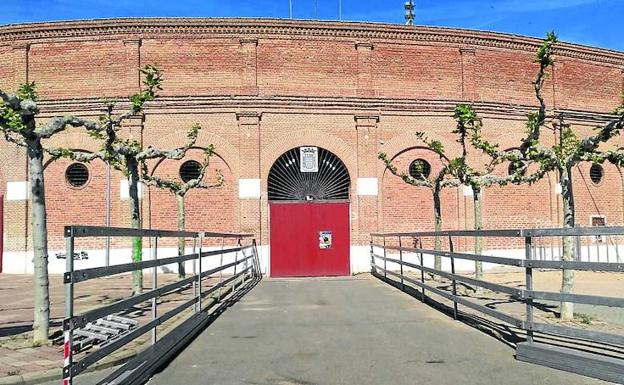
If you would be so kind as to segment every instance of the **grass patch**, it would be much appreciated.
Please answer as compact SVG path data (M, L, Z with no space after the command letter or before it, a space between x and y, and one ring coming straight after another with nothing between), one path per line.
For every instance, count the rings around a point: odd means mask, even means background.
M589 314L581 313L574 313L574 318L578 320L582 323L587 325L591 325L596 319L595 317Z

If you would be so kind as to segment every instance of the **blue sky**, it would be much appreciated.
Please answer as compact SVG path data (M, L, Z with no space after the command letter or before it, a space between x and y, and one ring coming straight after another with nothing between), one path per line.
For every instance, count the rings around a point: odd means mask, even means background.
M548 30L556 30L561 40L624 51L624 31L621 17L624 13L624 0L416 0L416 24L489 30L540 37ZM55 20L119 17L147 17L164 16L187 17L260 17L289 18L289 0L69 0L13 0L4 2L0 16L0 24ZM403 0L342 0L343 20L403 23ZM338 19L338 0L293 0L294 18L309 19Z

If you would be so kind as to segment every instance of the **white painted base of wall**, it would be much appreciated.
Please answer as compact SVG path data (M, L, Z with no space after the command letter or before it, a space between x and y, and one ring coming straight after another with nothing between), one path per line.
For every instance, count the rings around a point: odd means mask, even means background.
M3 258L3 273L12 274L33 274L33 252L5 252ZM77 270L104 266L105 262L105 249L89 250L80 249L75 252L84 251L88 253L88 259L74 261L74 269ZM220 255L214 255L203 258L202 263L202 272L233 261L242 258L242 252L224 254L222 261ZM48 274L61 274L65 272L66 259L60 259L56 257L56 253L64 253L64 250L51 250L49 253ZM132 262L131 255L132 251L129 247L124 249L111 249L110 256L110 264L114 265L128 263ZM177 256L177 248L158 248L157 253L157 258L165 258ZM164 273L178 272L178 264L171 264L159 267L159 272ZM152 260L152 249L148 248L143 248L143 260ZM188 274L193 273L193 261L185 261L185 269ZM260 256L266 255L266 259L268 262L268 254L261 251L262 247L258 247L258 252ZM219 250L221 247L209 247L202 249L206 251ZM224 271L224 273L233 273L233 267ZM192 248L186 248L186 254L192 253ZM152 269L146 269L145 271L146 275ZM250 255L249 249L245 254Z
M5 252L3 258L3 273L12 274L33 274L33 252ZM370 246L360 246L352 245L350 249L350 264L351 274L370 272L371 268ZM88 259L74 261L75 270L104 266L105 254L104 249L90 250L76 250L76 252L84 251L88 252ZM582 247L582 261L606 262L607 250L607 245L598 246L594 245L588 248ZM202 271L216 267L222 263L229 263L242 256L240 252L236 258L235 253L223 255L223 262L219 255L205 257L202 262ZM61 274L65 272L65 259L56 258L56 253L64 253L64 250L51 250L49 254L49 262L48 269L50 274ZM498 249L494 250L484 250L484 255L521 259L525 256L525 249ZM270 276L270 245L258 245L257 249L261 267L263 274ZM112 249L110 255L110 261L111 265L131 262L131 249ZM474 272L474 261L456 259L456 272ZM608 250L611 262L616 262L618 254L624 261L624 245L617 246L611 245ZM177 248L158 248L158 258L172 257L177 255ZM536 254L536 259L551 259L550 253L554 251L556 260L559 251L546 248ZM403 253L403 261L419 264L418 256L414 253ZM177 272L177 263L158 268L160 272L166 273ZM442 258L442 270L451 271L450 258ZM434 267L434 257L430 255L424 255L425 266ZM151 260L151 248L143 248L143 260ZM187 273L193 273L193 261L187 261L185 265ZM496 264L484 263L482 269L487 270L501 266ZM398 264L388 262L387 269L399 271ZM391 258L399 259L399 253L393 252L386 255ZM220 247L208 247L205 251L216 250ZM404 271L412 271L417 269L404 267ZM187 248L185 253L191 253L193 249ZM383 260L378 260L378 265L383 266ZM376 248L376 254L384 251ZM231 273L234 269L229 269L226 273Z

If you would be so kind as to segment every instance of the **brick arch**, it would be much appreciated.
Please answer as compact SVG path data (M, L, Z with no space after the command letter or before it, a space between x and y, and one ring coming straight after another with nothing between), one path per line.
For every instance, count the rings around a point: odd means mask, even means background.
M220 170L224 178L223 186L206 189L193 189L188 192L185 197L186 229L192 231L236 232L239 228L239 215L240 207L237 199L238 191L238 184L235 177L230 168L220 155L210 159L210 164L205 176L205 184L216 184L216 171ZM168 190L149 186L147 199L149 203L146 207L149 213L148 219L153 228L176 228L177 205L175 196ZM179 180L179 168L182 163L189 160L194 160L200 162L204 160L203 147L192 147L183 159L179 160L164 159L155 164L151 171L153 175L170 180L175 179ZM163 240L163 245L172 246L176 244L174 238L169 240Z
M187 155L183 158L179 160L172 160L164 158L159 158L156 162L152 162L153 166L149 170L149 175L154 175L158 170L159 166L161 166L163 162L167 161L172 162L176 162L181 164L188 160L195 160L201 163L205 159L204 156L199 156L196 154L192 154L189 158L188 153L191 152L196 152L196 150L205 150L205 147L197 146L193 146L188 150ZM227 167L227 171L231 174L233 174L232 169L228 163L225 159L219 152L215 151L213 155L216 158L218 158L218 162L221 163ZM214 159L211 157L210 163L213 163Z
M345 165L349 173L351 180L351 189L355 186L355 182L357 175L357 161L355 149L350 146L341 139L325 132L316 130L298 130L282 136L271 143L262 150L261 161L262 186L265 191L267 188L267 182L269 171L276 160L283 154L292 148L304 145L309 145L321 147L335 154Z
M400 178L391 174L385 167L380 182L380 212L384 231L429 231L434 229L433 208L433 199L431 190L425 187L418 187L407 184ZM414 159L421 158L430 163L432 176L437 174L442 167L443 162L438 154L419 143L413 146L406 146L405 144L390 157L396 167L400 170L407 171L409 165ZM458 188L448 188L443 190L441 194L443 207L442 213L443 219L443 225L445 229L454 228L448 225L455 223L458 215L457 198Z
M215 152L219 158L221 158L234 176L238 176L239 158L239 153L237 149L225 139L213 133L201 130L198 135L194 148L206 148L208 145L213 144L215 148ZM168 149L184 146L187 140L186 133L178 132L173 132L158 139L150 144L157 148ZM158 166L154 166L154 169Z
M100 147L100 141L90 137L85 133L78 134L74 129L61 134L55 135L43 142L43 145L49 147L79 149L91 152L97 151Z
M402 133L384 141L380 147L380 151L386 153L389 158L393 159L404 152L414 148L426 148L421 140L419 140L413 132L405 132L407 133ZM442 142L447 152L452 153L459 153L461 149L460 145L454 140L450 141L445 138L433 138Z
M389 159L393 161L405 153L409 152L413 152L413 150L417 150L419 153L415 155L413 160L417 159L418 155L419 154L423 154L424 159L432 166L432 175L434 174L435 168L433 168L434 164L432 164L432 160L435 163L440 163L444 162L441 160L439 155L430 149L422 145L417 146L408 147L401 150ZM384 167L382 175L382 180L388 174L388 168ZM444 161L448 161L448 157L443 156Z

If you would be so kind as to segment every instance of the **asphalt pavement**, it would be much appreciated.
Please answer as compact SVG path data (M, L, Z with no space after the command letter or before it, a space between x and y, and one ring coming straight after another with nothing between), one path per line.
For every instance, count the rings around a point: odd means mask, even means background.
M454 320L377 279L364 275L346 278L264 280L241 300L223 314L176 358L149 382L153 385L189 384L255 384L259 385L370 384L428 384L445 385L470 384L549 385L606 384L596 380L514 360L514 349L480 331Z

